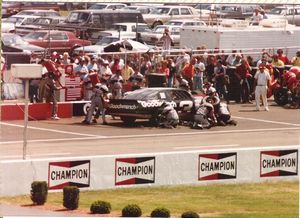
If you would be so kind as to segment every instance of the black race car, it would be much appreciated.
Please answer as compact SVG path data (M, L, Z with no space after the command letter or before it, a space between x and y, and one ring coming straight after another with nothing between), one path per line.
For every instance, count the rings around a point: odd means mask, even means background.
M163 102L170 102L177 111L181 120L191 120L193 111L201 102L203 98L202 96L193 96L185 90L177 88L143 88L128 93L121 99L112 99L109 104L107 111L107 114L120 117L123 122L127 124L131 124L135 122L136 119L148 119L151 121L155 121L161 110Z

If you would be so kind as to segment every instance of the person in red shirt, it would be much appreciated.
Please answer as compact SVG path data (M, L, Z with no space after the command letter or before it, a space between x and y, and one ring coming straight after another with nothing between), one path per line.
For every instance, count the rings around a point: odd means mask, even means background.
M241 95L242 103L251 103L250 98L250 85L249 81L252 76L251 73L251 68L247 60L246 59L242 59L241 64L236 66L236 75L240 82L240 93Z
M190 88L191 92L192 91L194 86L193 85L193 78L195 73L195 69L194 64L196 63L195 58L192 58L192 60L190 62L186 63L182 70L182 75L184 79L188 81Z
M290 63L290 61L287 56L283 54L283 50L282 49L278 49L277 51L278 59L280 60L286 65Z
M163 60L161 64L162 64L161 68L159 70L160 73L165 75L166 77L166 82L168 81L170 73L170 69L168 67L168 62L167 60ZM167 87L167 84L166 85Z

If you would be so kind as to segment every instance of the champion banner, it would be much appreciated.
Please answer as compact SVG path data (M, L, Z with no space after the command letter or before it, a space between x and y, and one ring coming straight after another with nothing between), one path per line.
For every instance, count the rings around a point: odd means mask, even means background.
M81 161L77 161L55 162L50 162L49 164L48 177L48 181L49 189L63 189L65 186L72 185L82 188L83 187L89 187L90 185L90 160L85 160Z
M294 149L296 150L288 150L262 151L260 155L260 176L263 177L287 176L293 176L298 175L298 150Z
M115 185L126 185L139 184L154 183L155 181L155 157L140 157L136 158L120 158L116 159L115 164Z
M236 152L234 153L228 153L206 154L201 154L199 155L198 178L199 181L204 180L212 180L231 179L235 179L237 175L237 154Z

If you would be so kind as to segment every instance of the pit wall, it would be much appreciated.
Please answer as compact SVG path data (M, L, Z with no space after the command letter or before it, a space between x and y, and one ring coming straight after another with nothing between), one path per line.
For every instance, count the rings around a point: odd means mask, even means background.
M299 181L299 145L294 146L268 147L261 148L209 150L160 153L134 154L65 158L61 158L0 161L0 196L13 196L26 194L30 194L30 189L32 181L47 181L50 192L62 191L62 188L67 185L77 185L82 190L112 189L122 187L133 187L171 185L204 185L218 183L245 183L273 181Z

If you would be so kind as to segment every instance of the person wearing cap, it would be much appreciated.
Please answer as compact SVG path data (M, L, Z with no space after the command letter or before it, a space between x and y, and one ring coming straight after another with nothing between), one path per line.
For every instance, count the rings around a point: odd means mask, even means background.
M108 85L108 82L111 76L112 76L112 72L109 66L109 61L105 59L99 59L99 77L100 77L102 82L106 82Z
M293 66L297 66L300 67L300 49L296 52L296 56L292 58L291 63Z
M95 55L93 55L90 59L90 61L87 65L87 67L90 73L90 71L98 72L99 68L98 70L97 60L97 56Z
M259 67L259 69L254 76L255 80L254 84L255 90L254 89L255 94L256 110L259 111L260 109L260 100L262 97L263 105L266 111L270 111L269 110L267 99L267 90L270 85L271 78L269 73L266 69L265 65L263 64L262 63Z
M83 57L82 56L79 60L79 61L78 65L74 68L74 73L79 76L80 76L81 79L83 79L86 74L88 74L87 62L85 58Z
M190 88L187 80L183 79L184 78L180 75L178 75L177 74L176 79L178 82L178 88L180 88L185 90L189 92L190 92Z
M105 115L105 111L104 102L107 97L107 95L109 91L107 86L103 84L99 83L95 85L95 86L93 89L93 95L91 98L91 104L89 109L86 115L84 121L83 119L82 123L87 124L91 124L92 117L95 111L96 107L98 107L97 113L101 112L102 116L102 121L105 126L107 123ZM93 121L95 123L97 122L95 118Z

